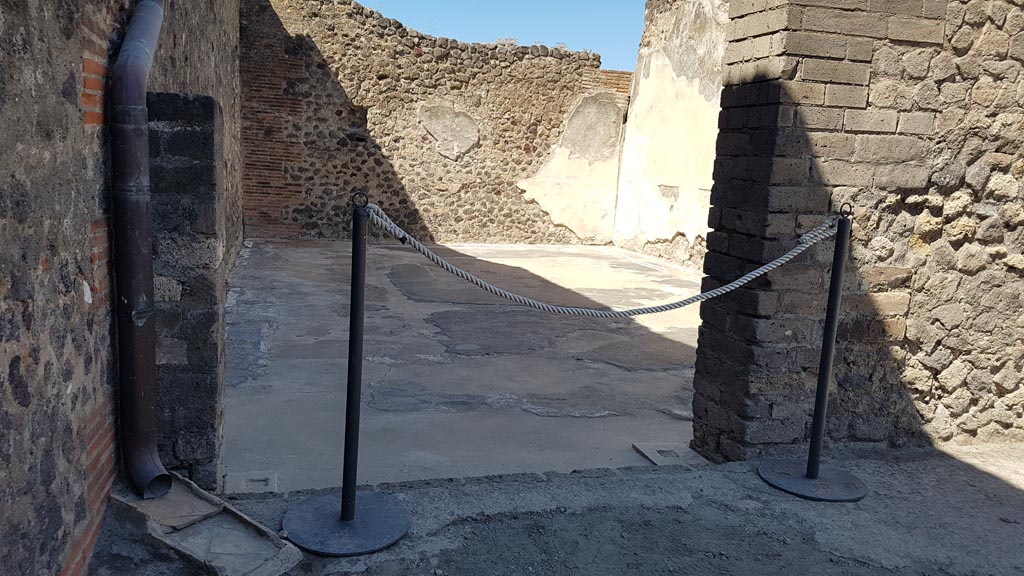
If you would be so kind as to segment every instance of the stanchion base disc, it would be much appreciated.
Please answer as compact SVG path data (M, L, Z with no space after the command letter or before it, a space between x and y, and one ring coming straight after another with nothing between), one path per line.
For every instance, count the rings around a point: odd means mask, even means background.
M301 501L288 510L283 519L283 527L289 540L308 552L325 556L353 556L367 554L381 550L395 543L407 534L410 526L410 515L404 505L393 496L372 492L357 492L356 503L356 518L346 523L340 520L340 493L334 492Z
M806 477L806 462L791 460L772 460L761 463L757 473L768 484L780 490L808 500L831 502L854 502L863 499L867 493L867 486L858 478L844 470L821 468L818 479L810 479Z

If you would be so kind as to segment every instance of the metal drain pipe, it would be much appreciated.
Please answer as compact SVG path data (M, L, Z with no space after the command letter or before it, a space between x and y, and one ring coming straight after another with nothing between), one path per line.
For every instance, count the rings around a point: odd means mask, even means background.
M163 19L163 0L142 0L137 3L121 48L112 70L110 87L111 115L110 129L113 189L112 212L113 219L118 353L120 443L124 462L132 482L144 499L162 496L170 490L171 478L160 461L157 446L158 417L156 387L156 338L154 306L152 247L153 243L149 167L149 142L146 101L148 79Z

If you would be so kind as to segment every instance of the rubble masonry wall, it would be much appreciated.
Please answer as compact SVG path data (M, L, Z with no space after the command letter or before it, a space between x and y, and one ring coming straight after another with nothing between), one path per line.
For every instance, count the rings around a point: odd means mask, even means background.
M901 444L934 441L1006 441L1023 439L1024 299L1024 208L1022 204L1024 109L1024 14L1020 2L913 0L862 3L843 0L731 1L724 89L705 271L714 286L775 257L793 244L794 238L848 201L854 208L854 249L848 269L828 433L833 440ZM704 303L695 387L695 447L716 459L739 459L806 440L830 257L830 245L770 275L768 280L724 299Z

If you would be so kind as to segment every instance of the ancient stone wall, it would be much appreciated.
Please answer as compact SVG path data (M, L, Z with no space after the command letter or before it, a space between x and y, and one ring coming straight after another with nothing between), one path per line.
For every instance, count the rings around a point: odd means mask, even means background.
M559 138L548 159L536 174L516 182L527 200L536 201L550 216L555 223L572 231L576 237L589 243L603 244L610 243L613 237L614 225L619 143L623 125L623 108L615 93L599 93L584 97L572 111Z
M102 100L107 61L107 38L117 14L102 2L64 3L42 1L4 10L0 28L0 58L0 122L5 135L0 141L0 431L0 470L4 470L0 490L0 574L82 573L84 555L96 535L114 470L110 286L110 277Z
M212 97L151 92L148 100L155 245L154 282L156 303L158 404L160 412L160 453L166 467L180 471L202 487L215 491L219 486L219 457L222 437L225 335L224 310L229 259L228 212L225 181L232 179L223 160L225 122L220 104Z
M110 252L108 153L104 96L108 70L130 12L130 1L42 1L5 4L0 22L0 123L4 132L0 145L0 329L0 481L0 574L83 574L99 528L116 464ZM237 2L225 0L194 8L187 3L171 3L153 82L164 90L232 95L237 44L229 41L237 19ZM204 43L204 53L184 51L192 42Z
M891 23L890 35L909 40L880 43L873 54L869 105L890 116L898 115L896 132L922 140L878 139L878 149L861 151L863 159L897 163L912 150L922 153L929 176L927 184L891 193L875 192L854 197L865 246L856 256L869 264L904 266L912 270L905 350L908 355L902 378L911 395L926 433L940 440L1024 440L1024 319L1024 73L1024 2L973 2L949 2L943 25L916 21ZM935 15L941 16L941 3L934 3Z
M939 440L1003 440L1024 438L1024 394L1020 382L1024 359L1024 326L1019 321L1024 303L1024 210L1021 197L1024 84L1021 75L1024 17L1020 3L930 0L864 3L841 0L797 0L783 2L731 1L721 122L705 272L712 287L774 258L793 245L794 239L847 201L854 206L854 242L846 285L828 433L832 439L900 444ZM734 460L807 440L831 249L828 243L757 284L723 299L703 303L695 389L695 447L711 457Z
M242 187L241 100L239 68L239 0L211 0L200 7L182 3L168 3L159 48L156 54L149 87L150 92L176 93L213 97L221 111L217 165L218 181L217 186L223 214L224 265L229 268L240 250L243 230Z
M242 15L243 139L245 143L245 214L249 236L338 237L346 234L350 194L365 191L411 233L441 241L524 242L607 241L610 237L610 213L603 216L609 223L592 230L574 230L580 220L564 207L565 195L537 182L527 194L516 183L539 174L584 97L605 92L607 103L621 101L610 78L601 79L598 55L545 47L466 43L423 35L349 0L328 3L299 0L243 0ZM617 139L623 113L591 101L576 120L601 124L600 137ZM590 205L603 214L614 209L613 179L589 196L574 196L574 206ZM585 162L609 163L603 140L583 145ZM614 176L614 166L601 170Z
M615 220L614 241L619 246L699 266L704 252L719 108L723 53L725 49L726 3L719 0L647 0L645 26L633 82L628 117L622 146Z

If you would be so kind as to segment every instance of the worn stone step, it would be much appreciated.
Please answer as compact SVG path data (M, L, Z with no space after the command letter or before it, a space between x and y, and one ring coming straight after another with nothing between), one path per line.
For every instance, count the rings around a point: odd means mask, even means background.
M112 494L111 505L130 516L139 530L145 531L148 544L170 550L204 573L216 576L277 576L286 573L302 559L302 554L294 545L281 539L277 533L254 521L219 498L204 491L185 478L174 474L174 484L170 493L161 499L142 500L127 485L119 485Z

